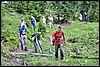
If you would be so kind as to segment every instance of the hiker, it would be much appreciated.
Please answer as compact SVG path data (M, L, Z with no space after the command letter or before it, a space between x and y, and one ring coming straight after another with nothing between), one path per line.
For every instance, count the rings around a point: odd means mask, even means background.
M44 42L44 39L42 37L41 32L39 32L37 33L32 35L32 37L31 37L34 42L35 53L37 53L37 46L39 49L41 54L42 53L43 53L42 49L42 45L40 41L40 36Z
M87 13L85 11L84 18L86 24L87 24L88 18Z
M53 27L53 19L52 15L49 15L48 20L49 18L49 22L50 28Z
M65 41L65 37L63 31L61 30L61 26L58 26L58 30L54 32L53 33L51 37L51 44L54 44L55 48L55 57L57 61L58 57L58 48L60 48L61 61L62 60L64 59L64 52L63 47L64 45L62 40L64 39L64 44L66 40ZM53 40L54 43L52 43Z
M79 19L80 22L82 22L82 14L80 14Z
M35 17L31 16L31 20L32 28L34 28L34 32L36 27L36 22Z
M25 25L23 25L22 28L20 28L18 35L19 39L21 43L21 50L23 50L28 51L27 46L27 35L26 37L27 33L27 28L26 30Z
M42 22L45 27L46 25L46 19L43 15L42 17Z
M60 13L57 14L58 19L58 23L62 22L60 20Z
M18 26L20 31L20 27L21 29L24 24L26 29L26 21L25 23L24 19L23 17L19 23L19 24Z

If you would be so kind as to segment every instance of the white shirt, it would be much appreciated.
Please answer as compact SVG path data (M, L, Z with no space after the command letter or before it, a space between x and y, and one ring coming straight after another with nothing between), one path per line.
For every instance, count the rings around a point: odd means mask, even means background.
M26 29L26 22L24 21L20 23L19 21L19 23L21 27L21 29L24 24Z
M42 18L42 22L45 23L46 23L46 19L44 18Z
M53 17L48 17L48 19L53 21Z

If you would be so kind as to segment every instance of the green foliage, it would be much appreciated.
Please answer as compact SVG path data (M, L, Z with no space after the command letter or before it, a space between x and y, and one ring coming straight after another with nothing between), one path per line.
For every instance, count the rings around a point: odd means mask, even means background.
M28 24L28 28L27 26L28 32L27 38L28 42L28 47L29 49L33 49L33 42L32 42L29 40L32 34L38 31L41 32L44 37L45 42L41 41L41 42L43 45L43 52L47 54L49 54L49 50L50 48L53 53L55 48L55 47L51 45L50 46L50 42L48 36L52 36L51 35L56 29L57 31L58 24L55 24L53 28L49 29L48 24L45 28L40 19L42 16L43 14L47 18L49 14L53 14L55 15L58 13L56 12L61 12L61 18L64 14L66 17L66 18L72 20L75 16L77 21L80 11L82 12L82 15L84 15L84 12L82 11L88 10L88 14L89 20L98 21L99 19L99 5L98 1L62 1L62 4L59 3L59 1L29 1L28 5L28 12L24 10L27 10L27 3L28 1L23 1L22 4L24 5L20 6L22 1L15 1L15 3L11 5L15 5L13 6L9 5L2 7L1 8L1 17L2 15L1 22L1 36L3 36L1 39L1 63L2 61L1 65L3 66L7 66L7 63L11 61L8 61L13 58L15 59L16 57L12 57L9 53L14 51L18 48L16 47L19 46L20 42L18 39L18 23L23 16ZM70 55L68 56L67 52L65 52L65 58L62 62L60 59L60 55L59 54L59 58L56 62L55 59L55 57L50 57L32 56L28 55L24 56L23 55L19 56L16 58L28 60L26 61L33 66L69 66L67 65L74 66L92 66L97 66L99 65L98 61L100 60L96 59L89 59L85 58L81 59L73 58L70 56L76 55L75 52L71 52L74 51L72 49L74 47L82 45L83 46L82 51L85 51L85 48L83 47L87 46L89 47L88 52L79 54L82 56L88 56L90 57L95 56L99 56L99 45L94 42L99 40L99 24L95 22L93 23L84 24L84 22L71 21L72 23L72 25L70 26L62 26L62 29L65 34L67 44L64 44L64 49L65 51L69 51ZM36 31L31 31L30 20L31 15L35 16L38 21L37 24ZM20 13L21 11L22 13L23 14L19 14L17 12L15 16L10 16L12 15L5 13L7 12L9 7L14 9L16 11ZM77 38L75 37L79 37L81 38L76 40L79 40L74 43L69 42L68 39L73 38ZM17 64L10 64L12 67L13 65L17 66ZM49 8L48 9L46 13L45 8ZM81 64L78 63L78 61L79 59ZM65 49L67 48L65 47L71 48L69 49ZM91 8L89 5L89 4L92 6ZM50 32L46 32L46 30L48 31ZM81 35L85 34L84 35L84 36ZM71 49L73 51L69 50ZM6 41L8 42L3 42ZM87 6L88 4L88 8ZM14 63L16 63L15 61ZM26 15L23 15L24 14Z
M46 27L40 22L38 25L38 32L41 32L44 38L44 33L46 33Z
M84 12L87 12L88 14L88 18L90 19L87 19L91 22L100 20L99 19L99 2L97 1L65 1L67 2L63 1L15 1L12 5L11 3L4 6L6 7L4 7L5 9L9 8L9 7L14 9L15 10L19 13L24 14L34 15L35 17L39 17L39 15L43 15L47 17L50 13L51 14L57 15L58 12L62 13L61 14L61 16L65 16L66 18L66 19L70 20L74 19L73 20L79 20L77 19L79 16L79 15L76 16L76 15L78 11L79 14L81 12L83 16L83 20L84 18ZM75 17L77 18L75 19L75 18Z

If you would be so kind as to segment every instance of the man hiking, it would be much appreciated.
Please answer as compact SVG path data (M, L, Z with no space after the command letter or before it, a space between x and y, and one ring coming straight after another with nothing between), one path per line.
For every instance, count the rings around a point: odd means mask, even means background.
M44 39L42 37L41 32L39 32L37 33L32 35L32 37L31 37L34 42L35 53L37 53L37 46L39 49L41 54L42 53L43 53L42 49L42 45L40 41L40 36L44 42Z
M27 46L27 35L26 37L27 33L27 28L26 30L25 25L23 25L22 28L20 28L18 35L19 39L21 43L21 50L23 50L28 51Z
M42 17L42 22L45 27L46 25L46 19L43 15Z
M88 16L86 12L85 11L84 18L86 24L87 24L88 18Z
M36 27L36 22L35 17L31 16L31 24L33 29L34 27L34 32Z
M62 40L64 39L64 44L66 40L65 41L65 37L63 31L61 30L61 26L58 26L58 30L54 32L53 33L51 37L51 42L53 40L54 41L55 51L55 58L58 59L58 48L60 48L60 52L61 60L65 59L64 58L64 52L63 47L64 45ZM52 42L51 43L52 45Z
M49 18L49 22L50 28L53 27L53 16L51 15L49 15L48 20Z
M79 21L82 22L82 14L80 12Z
M24 18L22 18L21 21L20 20L18 26L20 31L20 27L21 29L24 24L26 29L26 21L25 23Z

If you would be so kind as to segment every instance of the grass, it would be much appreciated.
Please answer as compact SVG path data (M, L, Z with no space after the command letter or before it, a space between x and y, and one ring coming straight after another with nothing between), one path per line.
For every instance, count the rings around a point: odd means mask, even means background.
M82 45L85 46L84 43L88 44L88 42L92 42L87 38L90 37L96 39L96 35L98 38L99 34L98 32L99 28L99 23L91 23L89 22L88 24L84 24L84 22L78 22L74 21L71 26L62 26L63 29L62 29L65 34L65 37L67 38L66 42L68 43L64 45L64 50L66 50L64 51L69 50L65 48L67 47L69 48L73 48L73 47ZM8 13L7 15L2 17L2 21L1 24L3 24L3 29L1 31L1 36L4 36L4 39L0 39L3 40L7 39L9 41L7 42L2 42L1 47L3 49L4 53L8 54L7 57L2 55L1 58L1 60L4 62L1 62L2 66L5 66L7 62L7 58L16 58L14 57L10 57L10 55L8 53L11 51L15 51L13 50L17 49L17 45L21 44L20 43L17 36L18 30L18 23L20 20L22 16L18 15L14 16L14 17L9 15ZM65 59L62 62L60 59L60 55L59 58L56 62L55 57L49 57L33 56L20 56L17 58L22 58L27 59L25 60L33 66L99 66L99 64L97 59L84 59L72 58L72 57L67 55L65 51ZM49 48L51 49L54 54L54 46L51 45L48 38L46 37L51 36L51 35L56 29L57 31L58 24L56 24L55 23L54 28L50 29L47 25L46 30L50 31L48 33L47 31L44 35L46 36L44 38L45 42L44 42L41 40L40 40L43 45L43 52L47 54L49 54ZM90 51L85 53L81 54L81 56L99 56L99 54L93 54L94 51L95 53L95 47L98 51L99 49L99 48L97 44L93 44L95 45L89 45L90 47ZM69 42L68 39L77 37L84 35L82 34L86 34L87 35L83 37L83 39L78 42L74 43ZM29 23L28 31L28 35L27 35L28 37L29 39L33 33L29 32L31 31L30 26L30 22L26 22ZM33 42L32 42L28 39L28 48L33 49ZM37 21L37 26L36 31L37 33L38 27L39 21L38 23ZM72 54L70 55L76 55L75 52L71 52ZM93 35L88 35L88 33L93 33ZM11 64L11 66L15 65L17 64ZM84 47L82 51L85 51ZM25 21L30 21L29 19ZM79 62L80 60L80 64ZM9 25L10 24L12 25ZM14 40L11 40L12 39ZM4 60L6 61L3 61Z

